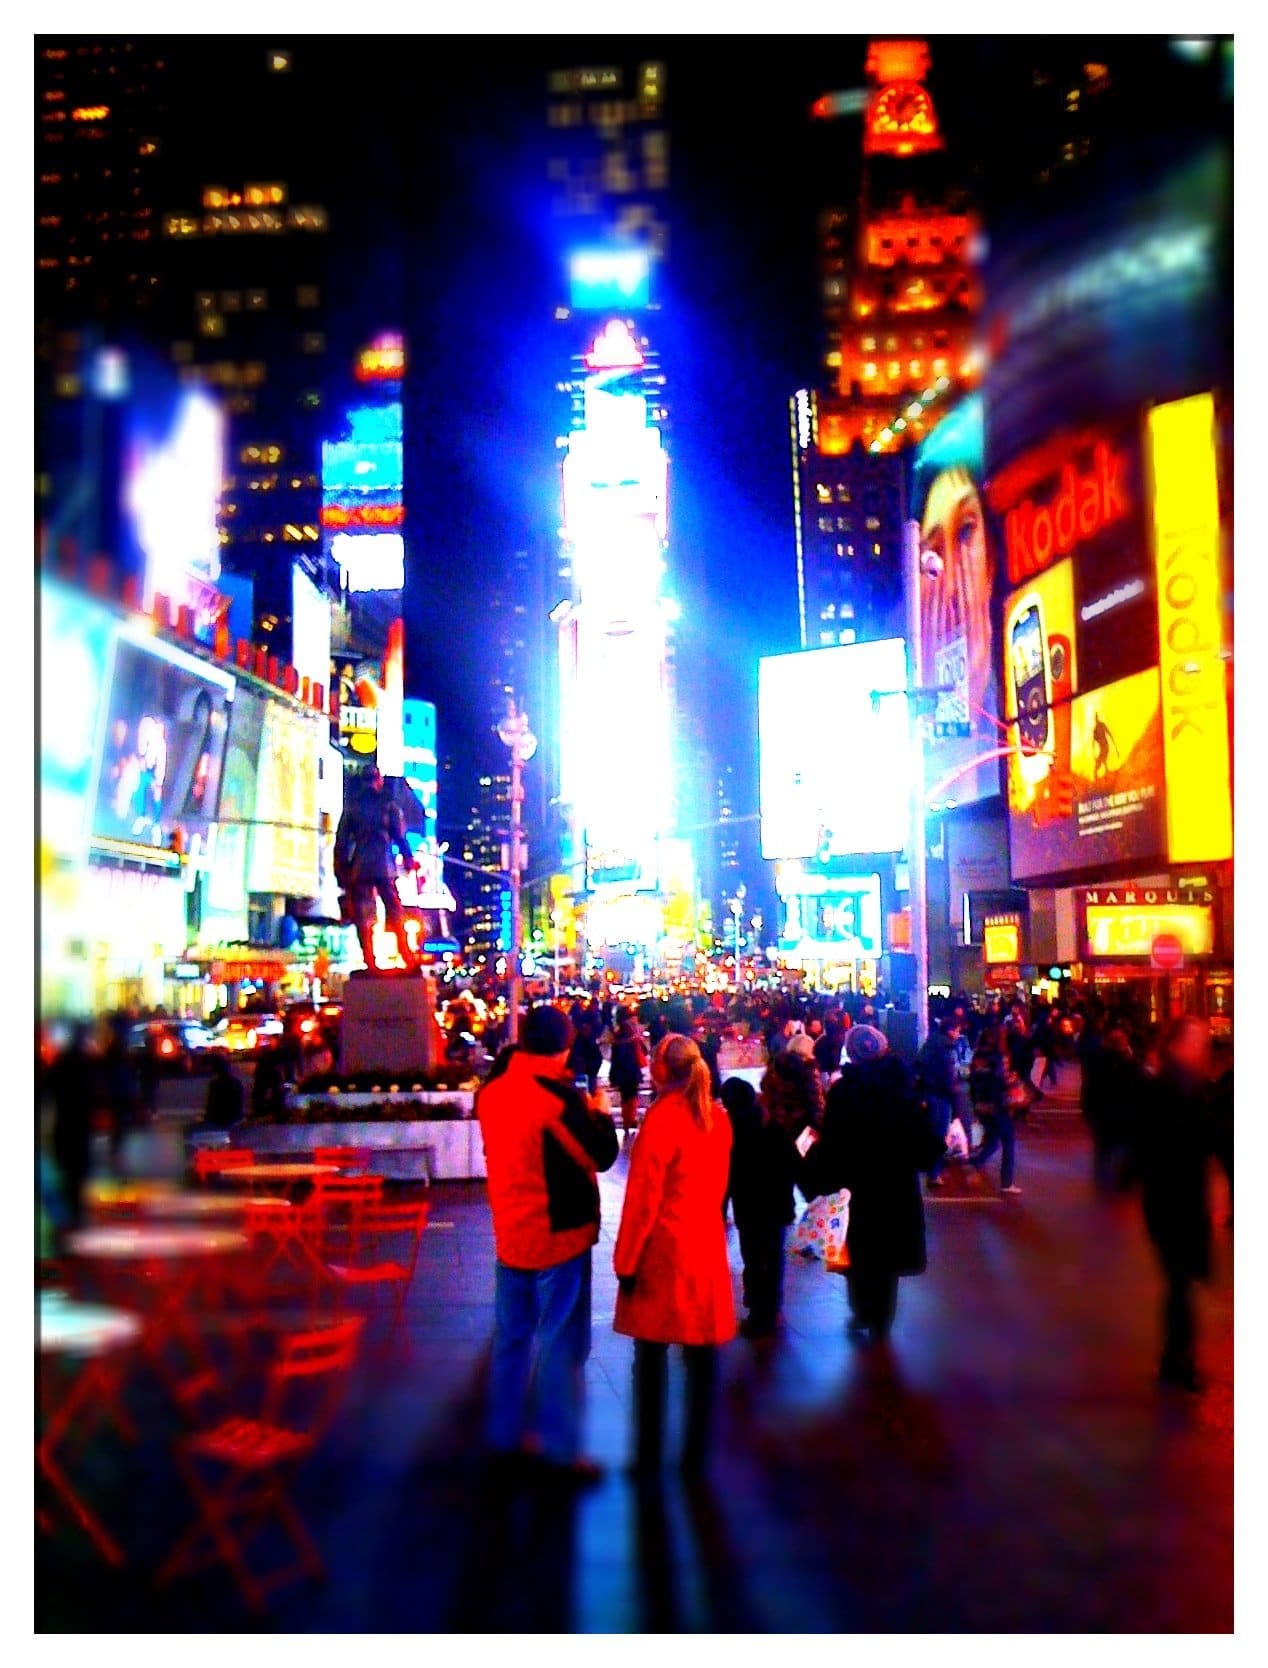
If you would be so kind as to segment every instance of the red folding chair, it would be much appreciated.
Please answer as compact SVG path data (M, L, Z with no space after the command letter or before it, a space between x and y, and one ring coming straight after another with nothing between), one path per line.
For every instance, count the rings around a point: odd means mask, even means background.
M193 1172L196 1179L205 1182L225 1171L253 1166L256 1162L256 1155L250 1150L242 1148L200 1149L194 1153Z
M356 1248L352 1260L328 1263L329 1274L344 1294L385 1288L393 1295L393 1308L388 1337L396 1335L415 1271L422 1234L428 1221L430 1205L427 1201L368 1205L360 1213Z
M176 1443L174 1453L199 1514L156 1575L160 1586L177 1576L219 1561L227 1566L251 1611L262 1610L267 1592L304 1574L319 1578L326 1572L317 1544L292 1503L288 1492L299 1464L313 1452L334 1419L348 1375L356 1362L363 1322L354 1316L334 1325L284 1336L269 1374L260 1418L232 1417ZM263 1575L254 1573L247 1559L252 1534L271 1518L280 1524L298 1555L296 1563Z
M364 1171L370 1160L370 1149L350 1146L316 1147L312 1154L313 1163L337 1165L343 1172L355 1169Z

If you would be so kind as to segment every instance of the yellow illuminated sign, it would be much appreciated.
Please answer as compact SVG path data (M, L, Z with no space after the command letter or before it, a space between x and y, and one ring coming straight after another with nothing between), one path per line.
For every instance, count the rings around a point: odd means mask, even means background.
M1021 962L1020 935L1020 923L1015 919L996 921L986 920L983 927L984 961L989 966L1015 964Z
M1171 936L1178 940L1186 956L1207 956L1214 952L1214 913L1208 905L1163 905L1140 907L1089 905L1086 909L1086 932L1089 952L1094 958L1150 957L1155 940L1162 936Z
M1173 863L1225 861L1232 857L1232 818L1225 665L1221 657L1222 637L1219 512L1216 467L1214 399L1208 393L1154 407L1147 418L1151 456L1169 860Z

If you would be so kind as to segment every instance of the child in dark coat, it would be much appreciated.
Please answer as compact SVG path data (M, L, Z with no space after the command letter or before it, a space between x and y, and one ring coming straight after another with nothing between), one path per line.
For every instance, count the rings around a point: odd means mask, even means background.
M819 1086L813 1063L779 1055L765 1072L760 1100L749 1083L733 1077L723 1084L722 1099L732 1119L734 1134L731 1165L731 1198L743 1261L744 1302L749 1314L739 1330L748 1337L768 1336L775 1331L782 1306L786 1231L795 1218L794 1183L799 1165L795 1139L815 1115L814 1089Z

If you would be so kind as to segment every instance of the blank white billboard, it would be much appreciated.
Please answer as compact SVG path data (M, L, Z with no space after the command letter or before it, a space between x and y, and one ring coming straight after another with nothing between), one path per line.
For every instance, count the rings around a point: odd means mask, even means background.
M760 801L763 857L770 859L837 857L898 851L907 845L913 777L908 715L906 649L901 638L821 649L762 659L759 671Z

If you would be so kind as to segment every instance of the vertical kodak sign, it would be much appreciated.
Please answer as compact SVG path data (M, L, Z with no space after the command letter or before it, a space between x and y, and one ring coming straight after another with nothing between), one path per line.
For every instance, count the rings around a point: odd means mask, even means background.
M1200 395L1154 407L1147 416L1151 459L1169 859L1173 863L1224 861L1232 856L1232 817L1225 670L1222 649L1222 593L1213 396Z

